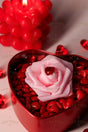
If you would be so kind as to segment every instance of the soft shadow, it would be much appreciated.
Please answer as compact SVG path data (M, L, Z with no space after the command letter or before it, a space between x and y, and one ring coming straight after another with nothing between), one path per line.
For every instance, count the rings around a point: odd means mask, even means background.
M47 49L58 41L63 37L64 37L64 36L73 25L74 27L74 25L78 19L82 16L85 10L84 9L85 6L83 6L83 1L81 0L81 2L80 0L81 4L77 4L79 3L79 0L78 1L74 0L75 1L69 0L64 1L58 0L54 1L56 0L52 1L53 3L53 7L52 11L53 17L53 22L50 24L51 30L50 34L47 36L46 40L43 45L43 49L45 50Z
M80 118L81 119L79 119L67 130L64 132L69 132L78 128L82 127L82 126L87 124L88 122L88 107L86 110Z

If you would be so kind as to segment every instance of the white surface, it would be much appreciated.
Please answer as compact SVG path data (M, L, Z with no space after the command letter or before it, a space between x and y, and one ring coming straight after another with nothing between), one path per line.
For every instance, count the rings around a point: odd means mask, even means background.
M53 9L52 11L54 19L52 24L51 25L51 32L46 41L46 47L44 44L43 49L54 53L57 45L60 44L62 44L72 53L78 54L84 56L88 58L88 51L87 51L81 47L80 42L81 39L88 39L88 0L52 0L53 2ZM3 110L0 109L0 132L17 132L15 131L27 132L27 131L22 125L19 121L15 114L13 110L12 105L9 106L9 107ZM8 63L12 56L19 52L10 47L3 47L1 44L0 46L0 67L4 67L7 68ZM78 126L77 124L78 127L75 127L68 131L75 132L81 132L86 128L88 128L88 113L86 113L85 118L86 116L86 120L84 117L81 121L77 122ZM9 87L7 77L3 79L0 79L0 93L2 94L9 93ZM2 0L0 0L0 5L2 2Z

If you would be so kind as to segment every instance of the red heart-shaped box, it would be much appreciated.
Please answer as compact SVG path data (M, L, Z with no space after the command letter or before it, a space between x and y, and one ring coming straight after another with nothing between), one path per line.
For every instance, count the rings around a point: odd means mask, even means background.
M11 76L11 72L13 72L13 70L19 63L23 63L24 61L28 59L28 57L33 56L38 56L45 55L45 56L49 54L54 55L54 54L46 52L47 51L37 50L28 50L19 53L13 57L10 61L8 65L8 78L11 91L12 95L12 99L13 105L14 110L17 116L26 129L31 132L61 132L65 130L71 126L83 113L86 108L86 107L88 104L88 94L85 95L81 100L77 101L74 105L60 113L57 114L50 117L42 118L38 117L34 115L24 107L17 97L13 89ZM77 58L78 57L84 60L86 60L85 58L75 55L67 55L67 57L72 57L72 56ZM14 97L14 102L13 100Z

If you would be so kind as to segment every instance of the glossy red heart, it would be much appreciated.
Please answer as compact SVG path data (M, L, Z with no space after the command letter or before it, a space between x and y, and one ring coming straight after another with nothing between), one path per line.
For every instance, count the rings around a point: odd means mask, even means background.
M88 104L88 91L87 82L88 78L87 74L85 77L83 70L88 70L88 60L82 57L75 55L66 55L58 56L61 58L68 61L73 63L74 68L73 77L73 89L74 93L71 97L67 98L63 98L50 101L43 102L39 101L35 92L25 83L24 82L25 75L24 73L26 68L30 65L35 61L40 61L46 56L50 54L53 55L55 54L50 53L40 50L28 50L19 53L12 58L9 63L8 68L8 78L12 95L13 107L15 112L17 116L21 122L26 128L28 131L35 132L61 132L65 130L73 124L83 113L86 108Z
M62 55L67 55L68 54L68 50L62 45L58 45L56 51L56 53L55 53L57 56Z

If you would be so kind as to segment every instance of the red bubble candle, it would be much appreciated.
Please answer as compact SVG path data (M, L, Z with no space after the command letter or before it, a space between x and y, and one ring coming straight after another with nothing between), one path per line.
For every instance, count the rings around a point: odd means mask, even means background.
M52 16L50 12L51 8L52 8L52 4L50 0L14 0L4 0L2 4L2 8L0 8L0 35L1 33L0 39L0 43L4 46L11 46L16 49L18 50L33 49L41 49L42 45L42 43L45 39L50 30L49 25L49 24L52 20Z

